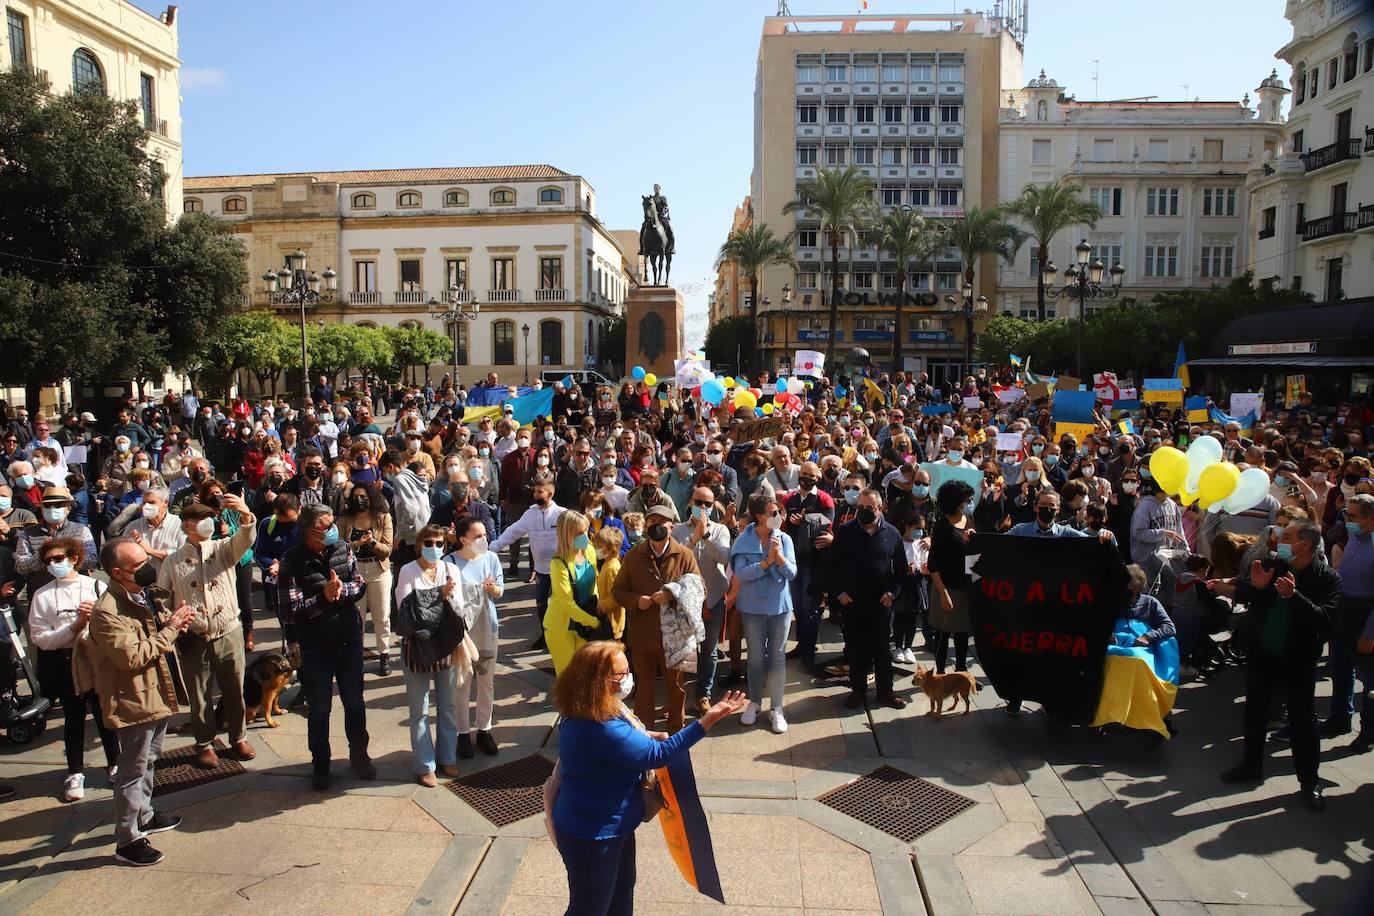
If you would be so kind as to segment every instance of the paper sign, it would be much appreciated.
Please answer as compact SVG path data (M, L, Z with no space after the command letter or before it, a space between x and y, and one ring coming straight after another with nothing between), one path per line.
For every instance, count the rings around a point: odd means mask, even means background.
M1183 388L1181 380L1177 378L1157 379L1146 378L1144 382L1142 400L1150 403L1183 404Z
M1097 429L1096 424L1067 422L1055 422L1055 438L1061 438L1066 435L1072 436L1081 443L1086 436L1095 434Z
M1255 392L1244 393L1237 392L1231 394L1230 407L1230 414L1234 416L1242 416L1253 411L1257 418L1262 417L1264 412L1263 399L1263 393Z
M713 377L708 360L699 359L674 360L675 366L675 380L679 388L689 391L699 385Z
M1290 409L1298 404L1300 394L1306 390L1306 384L1305 375L1288 375L1286 379L1284 405L1286 409Z
M963 399L963 404L965 408L974 409L979 409L983 406L981 398L977 396L965 396Z
M64 456L65 460L68 465L79 464L84 464L87 460L87 446L83 444L79 445L72 445L64 447Z
M795 374L819 379L824 376L825 355L819 351L809 350L799 350L795 352L793 365Z
M983 479L983 472L976 468L967 468L959 466L952 466L943 461L938 462L923 462L919 466L929 473L931 479L930 494L938 494L940 487L945 483L951 480L961 480L968 484L973 490L973 501L976 507L981 495L981 486Z
M1020 452L1023 447L1023 440L1020 433L999 433L997 437L996 446L996 450L1000 452Z
M1021 399L1026 393L1022 388L1008 388L996 391L996 396L999 401L1004 404L1012 404Z
M1080 390L1082 384L1080 379L1066 375L1060 376L1055 380L1055 391L1070 391L1075 392Z

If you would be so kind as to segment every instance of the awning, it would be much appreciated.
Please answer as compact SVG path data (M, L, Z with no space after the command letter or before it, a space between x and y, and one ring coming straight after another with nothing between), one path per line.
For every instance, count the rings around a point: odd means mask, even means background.
M1374 356L1365 357L1353 356L1317 356L1310 354L1294 354L1287 355L1206 357L1188 360L1188 366L1215 366L1219 367L1240 366L1267 366L1299 368L1342 367L1366 367L1374 370Z

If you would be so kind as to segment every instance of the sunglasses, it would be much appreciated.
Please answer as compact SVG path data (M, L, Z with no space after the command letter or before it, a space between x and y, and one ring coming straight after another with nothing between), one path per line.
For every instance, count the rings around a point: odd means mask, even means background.
M444 542L441 540L426 540L421 542L421 547L440 547L444 546Z

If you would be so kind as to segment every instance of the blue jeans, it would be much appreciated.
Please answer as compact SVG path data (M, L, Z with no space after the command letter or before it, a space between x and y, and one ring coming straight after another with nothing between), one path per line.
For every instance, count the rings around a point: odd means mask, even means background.
M714 685L717 669L716 650L720 637L722 625L726 615L724 598L709 608L710 618L705 621L705 637L699 648L695 697L700 698L710 698Z
M451 765L456 763L457 728L455 699L457 669L451 666L445 670L429 673L416 673L404 668L404 676L409 712L410 739L413 759L417 774L433 773L436 768L436 744L429 725L430 694L433 689L437 715L437 765Z
M543 620L551 595L551 575L543 573L536 573L535 607L537 619L542 629Z
M816 597L808 594L811 584L812 566L799 564L796 575L790 584L793 608L796 616L797 654L809 664L813 662L816 652L820 618L820 608Z
M750 702L761 705L763 696L767 690L772 708L782 708L785 683L785 644L792 616L790 612L777 615L741 614L744 633L748 650L747 673L748 694Z
M622 836L604 840L590 840L571 837L556 829L557 847L567 870L569 890L569 905L564 916L628 916L633 913L633 894L636 881L635 836L633 830Z
M363 671L362 642L360 638L334 649L302 649L299 675L303 692L308 702L308 743L314 767L318 770L328 770L331 759L329 728L332 696L336 680L344 715L344 724L351 758L366 758L369 743L363 697Z

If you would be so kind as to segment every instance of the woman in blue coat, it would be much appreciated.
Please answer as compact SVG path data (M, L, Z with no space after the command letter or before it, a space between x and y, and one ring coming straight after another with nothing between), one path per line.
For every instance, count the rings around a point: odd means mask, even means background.
M765 691L770 697L770 728L779 735L788 728L783 713L785 678L785 644L792 615L791 583L798 573L795 553L791 537L780 530L782 515L776 499L770 495L756 492L748 501L749 524L736 540L731 550L731 568L739 586L735 605L741 616L748 652L747 676L749 703L740 719L743 725L752 725L757 720Z

